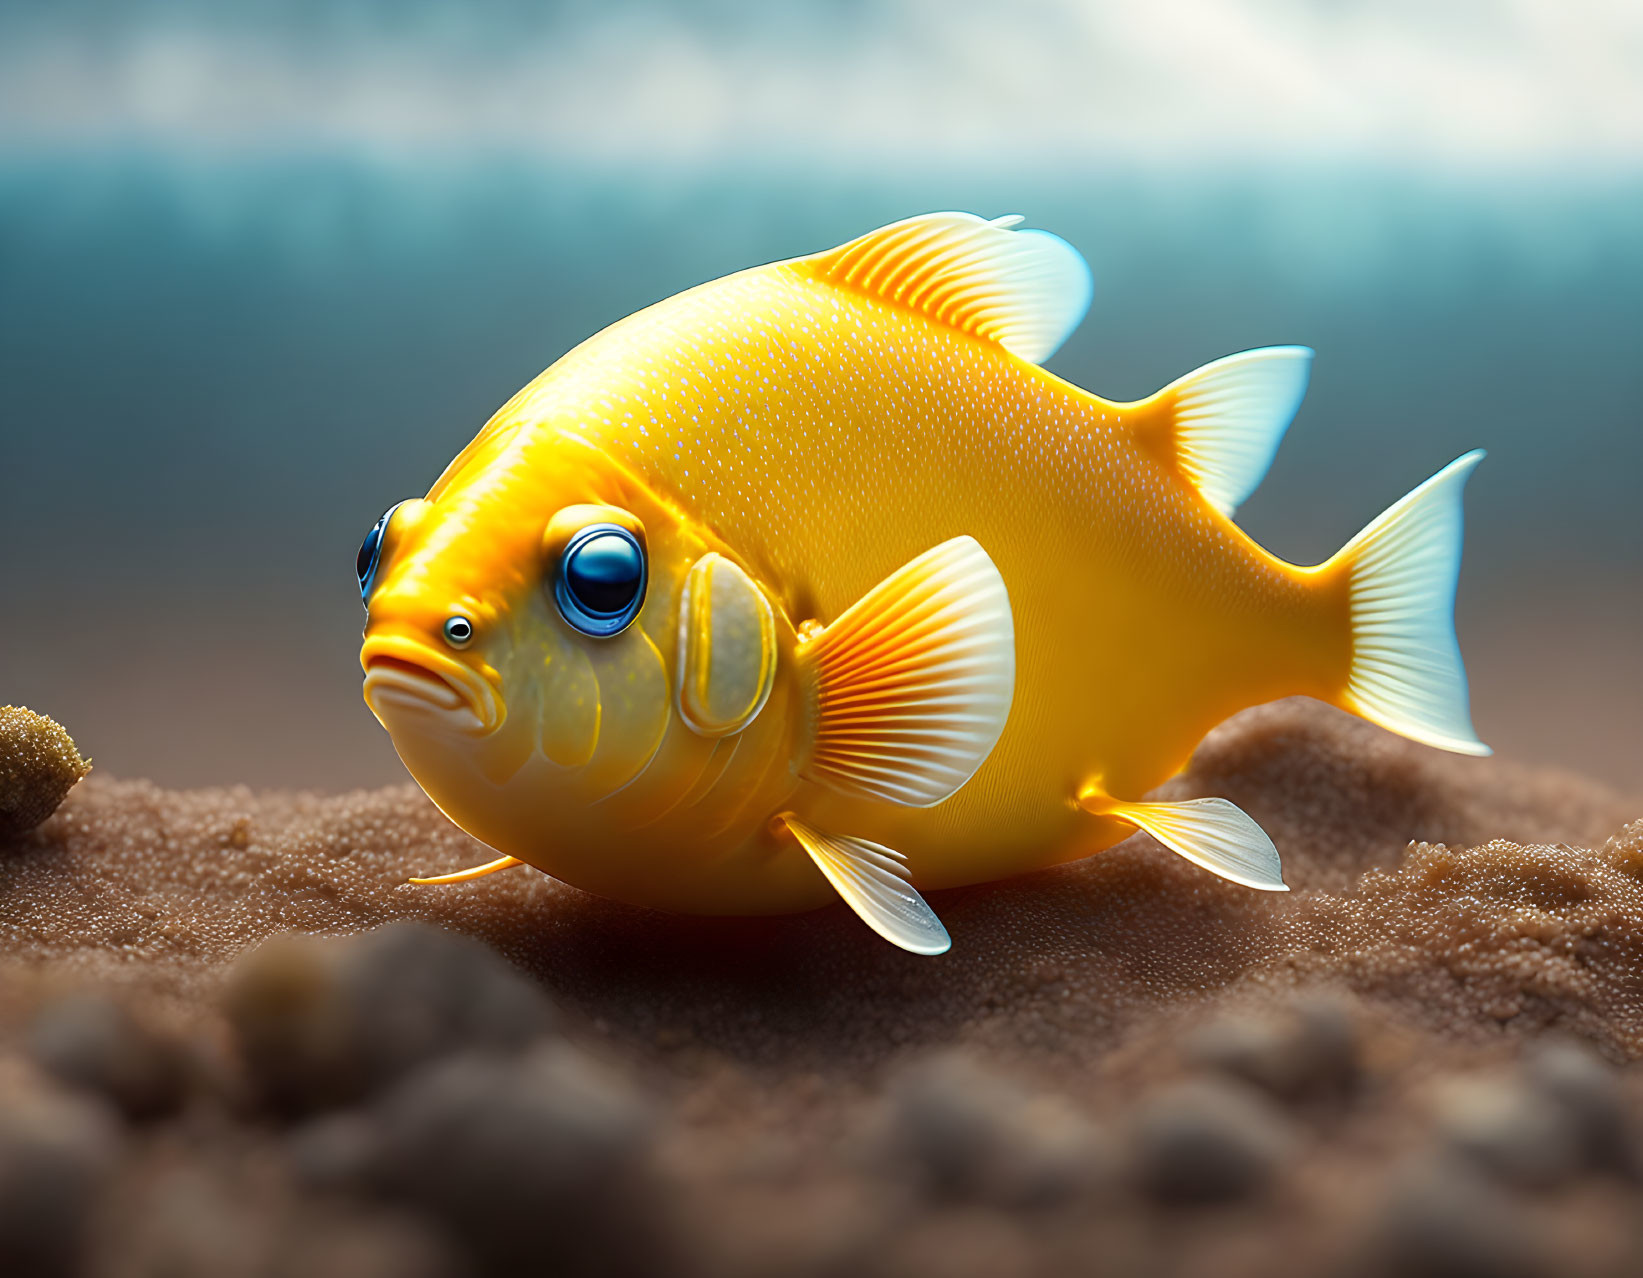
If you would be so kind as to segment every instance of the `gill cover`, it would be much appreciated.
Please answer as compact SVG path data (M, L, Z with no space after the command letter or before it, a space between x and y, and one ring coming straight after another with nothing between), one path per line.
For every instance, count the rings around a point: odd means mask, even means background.
M771 693L777 665L776 626L772 607L750 577L735 564L716 553L708 553L691 568L684 585L679 614L678 675L678 710L685 723L701 736L718 737L740 732L758 715Z

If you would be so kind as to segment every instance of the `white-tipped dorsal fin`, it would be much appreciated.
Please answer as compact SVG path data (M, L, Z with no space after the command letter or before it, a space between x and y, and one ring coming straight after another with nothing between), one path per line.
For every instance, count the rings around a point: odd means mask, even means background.
M1270 891L1285 891L1279 855L1271 840L1253 819L1225 798L1211 797L1179 801L1131 802L1114 799L1093 785L1079 795L1080 806L1092 813L1111 816L1138 827L1178 854L1219 876L1247 887Z
M862 839L827 835L809 826L790 813L776 819L791 833L851 909L880 936L905 950L925 956L946 953L951 943L944 925L908 880L903 856L893 850Z
M1178 469L1212 506L1229 519L1260 483L1306 391L1313 352L1302 346L1283 346L1252 350L1222 358L1193 371L1140 404L1140 430L1155 433L1173 457Z
M1003 730L1012 703L1015 671L1013 621L1006 586L990 558L974 539L964 535L933 547L881 582L828 627L802 640L798 662L812 702L813 735L800 775L850 794L921 807L941 802L964 784L988 756Z
M801 259L824 278L903 305L960 330L996 342L1022 359L1041 364L1063 343L1087 312L1093 288L1089 268L1077 251L1060 238L1044 231L1011 229L1023 219L1016 215L989 221L965 212L938 212L893 223L832 250Z
M1455 460L1387 510L1360 533L1333 560L1348 571L1352 652L1346 691L1340 702L1348 709L1413 740L1458 753L1480 756L1492 753L1477 737L1471 721L1467 678L1454 627L1454 604L1463 540L1462 493L1470 473L1486 454L1476 449Z

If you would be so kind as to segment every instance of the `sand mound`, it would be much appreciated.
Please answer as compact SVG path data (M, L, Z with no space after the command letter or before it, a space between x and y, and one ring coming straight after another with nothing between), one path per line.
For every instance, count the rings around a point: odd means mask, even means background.
M1633 1255L1630 1120L1640 1089L1626 1063L1643 1054L1643 824L1639 805L1576 778L1427 751L1309 702L1249 711L1213 734L1168 795L1226 794L1273 834L1295 892L1275 897L1230 887L1140 837L1091 860L1007 883L932 894L955 948L934 962L883 946L842 909L772 920L681 919L604 903L523 869L454 888L409 888L403 879L489 859L411 787L331 797L238 790L180 793L92 776L37 830L0 842L0 1237L74 1273L223 1272L196 1215L238 1220L251 1272L408 1272L514 1272L549 1260L570 1272L1060 1273L1101 1263L1117 1272L1357 1271L1620 1273ZM60 1254L5 1205L8 1160L66 1168ZM38 1110L43 1096L76 1112L67 1146L4 1116ZM403 919L435 925L352 940L258 943L291 931L343 938Z
M17 706L0 706L0 837L15 836L34 829L56 810L68 791L91 770L64 729L53 720Z

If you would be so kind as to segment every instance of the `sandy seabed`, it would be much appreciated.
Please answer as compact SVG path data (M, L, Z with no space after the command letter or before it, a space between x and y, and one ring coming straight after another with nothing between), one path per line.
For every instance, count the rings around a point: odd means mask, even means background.
M1617 1275L1643 1270L1643 803L1566 774L1438 754L1306 701L1248 711L1214 732L1165 796L1227 795L1263 824L1282 851L1290 895L1256 894L1216 880L1141 836L1090 860L1005 883L931 894L955 942L949 956L922 960L882 944L842 908L777 920L682 919L613 905L523 869L452 888L411 888L403 879L490 859L410 786L330 797L233 789L181 793L92 775L39 830L0 841L0 1273L194 1278L499 1274L872 1275Z

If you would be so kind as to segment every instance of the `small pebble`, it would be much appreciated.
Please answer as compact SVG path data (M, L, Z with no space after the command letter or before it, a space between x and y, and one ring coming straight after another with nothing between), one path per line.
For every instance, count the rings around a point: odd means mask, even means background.
M186 1063L180 1044L139 1022L126 1008L104 995L86 994L63 998L47 1004L34 1017L27 1036L27 1050L36 1063L63 1082L104 1096L130 1119L141 1121L165 1116L178 1108L186 1088Z
M194 1151L194 1157L172 1159L150 1168L126 1190L134 1201L125 1209L127 1224L120 1242L120 1273L150 1278L269 1278L281 1224L282 1204L254 1191L240 1176Z
M1440 1136L1456 1152L1472 1160L1481 1169L1507 1183L1530 1189L1549 1189L1566 1184L1582 1167L1580 1133L1567 1111L1517 1081L1462 1076L1449 1081L1439 1093L1434 1116Z
M1365 1263L1353 1269L1392 1278L1537 1278L1548 1271L1512 1200L1465 1161L1430 1157L1395 1171L1363 1246Z
M1200 1080L1175 1085L1144 1100L1136 1117L1133 1132L1133 1172L1139 1188L1153 1199L1166 1204L1210 1204L1251 1198L1266 1190L1296 1146L1296 1137L1285 1115L1259 1093L1230 1081Z
M118 1124L103 1104L40 1085L24 1083L10 1071L0 1082L0 1273L37 1278L57 1278L78 1272L89 1225L104 1188L115 1170L121 1151Z
M463 1278L471 1272L447 1239L422 1223L398 1214L356 1211L346 1217L324 1217L302 1222L302 1227L289 1229L270 1278Z
M890 1135L893 1152L916 1165L928 1190L936 1197L979 1200L1006 1206L1032 1206L1063 1200L1103 1178L1110 1161L1092 1126L1054 1095L1030 1095L961 1054L947 1053L917 1063L903 1070L889 1085Z
M541 991L480 941L419 923L399 922L347 940L323 940L296 934L277 936L238 960L230 976L225 1005L248 1069L268 1104L285 1112L300 1113L365 1099L430 1059L465 1049L517 1050L555 1027L555 1011Z
M53 720L22 707L0 706L0 839L23 834L37 827L55 812L71 788L91 770L66 731Z
M453 1241L434 1224L368 1201L292 1196L259 1158L218 1162L198 1156L161 1161L135 1185L124 1186L126 1228L118 1251L95 1272L117 1278L472 1278Z
M1253 1084L1284 1101L1345 1097L1356 1085L1360 1068L1359 1037L1351 1012L1337 1000L1317 997L1299 1001L1282 1017L1227 1016L1189 1034L1185 1050L1189 1060Z
M1633 1128L1616 1071L1587 1049L1567 1041L1553 1041L1536 1045L1527 1052L1523 1072L1525 1082L1538 1101L1562 1112L1571 1127L1582 1163L1589 1169L1609 1171L1636 1177L1641 1171Z
M369 1188L380 1162L380 1134L373 1117L356 1111L343 1111L325 1114L306 1121L291 1130L286 1141L286 1150L294 1177L307 1188L320 1192L356 1192Z
M657 1124L651 1106L636 1092L577 1049L550 1042L514 1060L469 1055L433 1064L407 1078L381 1105L383 1140L380 1174L385 1192L443 1222L496 1272L590 1273L623 1272L638 1266L653 1237L642 1168Z

